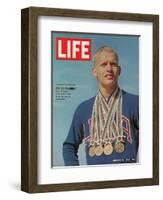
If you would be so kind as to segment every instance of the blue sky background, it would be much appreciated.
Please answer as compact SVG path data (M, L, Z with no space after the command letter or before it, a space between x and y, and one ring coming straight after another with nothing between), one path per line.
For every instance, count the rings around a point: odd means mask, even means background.
M128 92L135 94L139 94L139 36L123 35L96 34L56 32L52 32L52 166L64 166L62 155L62 146L65 139L68 133L72 118L75 110L79 103L96 95L98 91L98 87L95 79L92 75L91 71L93 64L92 60L90 61L76 61L56 60L56 41L55 37L80 38L87 38L92 39L92 56L96 51L96 50L102 46L110 46L115 49L119 56L119 64L121 67L121 75L119 79L119 83L120 87ZM69 98L64 101L55 101L55 92L56 84L64 84L76 84L77 88L71 92L71 98ZM79 150L79 154L80 164L86 164L85 157L84 145L82 144Z

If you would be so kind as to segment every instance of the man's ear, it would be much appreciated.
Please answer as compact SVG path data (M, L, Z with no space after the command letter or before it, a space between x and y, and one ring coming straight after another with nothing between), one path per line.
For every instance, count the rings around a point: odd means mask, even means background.
M96 67L92 67L92 72L93 76L97 77L95 76L97 76Z
M121 66L119 66L119 76L121 75L122 69L121 71Z

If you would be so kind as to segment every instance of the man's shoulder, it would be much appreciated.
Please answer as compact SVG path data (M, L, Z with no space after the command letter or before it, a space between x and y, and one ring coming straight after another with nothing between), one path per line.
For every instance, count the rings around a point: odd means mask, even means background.
M89 107L93 106L95 99L95 97L96 96L92 97L84 101L79 104L78 108L81 109L85 108L85 110L88 106Z
M123 90L122 91L122 95L124 99L130 102L138 103L139 101L139 96L135 94L130 93Z
M79 117L84 116L91 113L92 112L93 104L94 106L95 97L93 97L91 98L86 100L80 103L77 107L75 113L75 117Z

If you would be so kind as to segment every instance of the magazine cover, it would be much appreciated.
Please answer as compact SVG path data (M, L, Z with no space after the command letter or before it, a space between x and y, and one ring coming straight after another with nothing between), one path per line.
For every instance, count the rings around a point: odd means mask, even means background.
M109 164L134 163L139 162L139 69L139 35L125 35L65 32L57 32L53 31L51 34L51 73L51 94L52 138L52 167L100 165Z

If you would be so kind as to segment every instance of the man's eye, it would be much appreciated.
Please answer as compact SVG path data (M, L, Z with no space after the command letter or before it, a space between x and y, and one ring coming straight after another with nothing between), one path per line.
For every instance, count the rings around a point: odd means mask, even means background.
M111 63L110 65L113 67L118 67L117 63Z
M101 66L103 67L107 65L107 62L103 62L105 63L101 63L100 67Z

